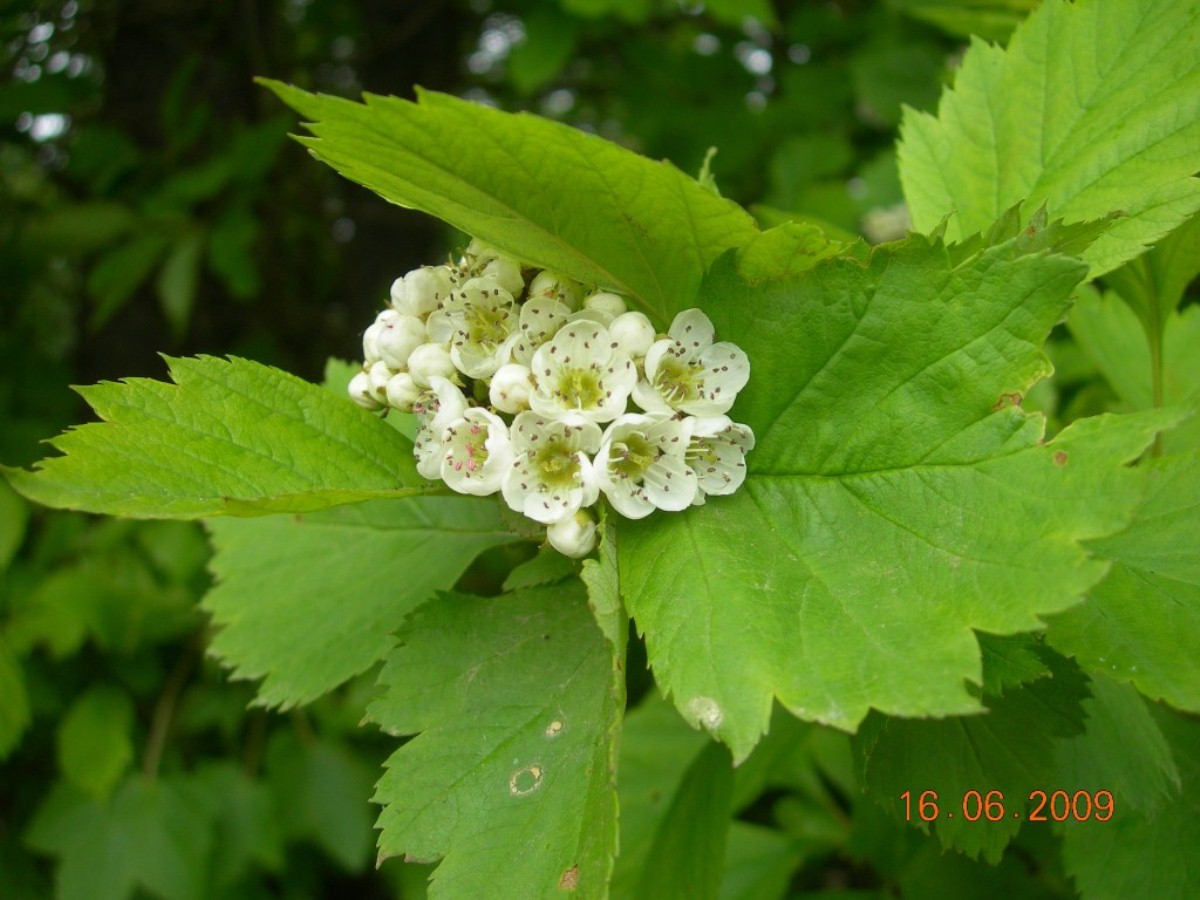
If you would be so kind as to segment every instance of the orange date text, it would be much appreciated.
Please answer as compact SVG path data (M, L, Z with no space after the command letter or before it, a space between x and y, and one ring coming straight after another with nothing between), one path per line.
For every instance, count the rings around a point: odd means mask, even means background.
M938 791L926 790L914 796L913 791L906 791L900 795L906 821L918 820L923 822L960 818L970 822L998 822L1005 819L1024 819L1034 822L1057 821L1110 821L1114 812L1114 798L1109 790L1094 791L1078 790L1072 793L1062 790L1047 791L1038 789L1030 792L1027 798L1030 809L1015 809L1006 804L1004 793L998 790L981 791L968 790L959 798L939 797Z

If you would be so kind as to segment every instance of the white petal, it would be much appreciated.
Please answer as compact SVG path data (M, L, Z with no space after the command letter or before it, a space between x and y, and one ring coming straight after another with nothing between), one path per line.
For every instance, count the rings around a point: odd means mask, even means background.
M673 321L668 333L670 337L684 346L689 352L701 350L712 343L714 335L714 328L709 318L699 308L692 308L679 313Z

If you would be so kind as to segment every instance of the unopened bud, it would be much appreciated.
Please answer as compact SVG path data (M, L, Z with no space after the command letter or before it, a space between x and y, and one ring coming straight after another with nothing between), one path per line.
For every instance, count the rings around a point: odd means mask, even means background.
M596 544L596 522L587 511L581 509L571 516L547 526L547 537L550 545L564 555L573 558L580 558L592 552Z
M634 359L643 358L656 339L656 332L653 325L647 316L640 312L630 311L618 315L608 327L609 333L625 354Z
M456 369L445 345L434 343L425 343L414 349L408 358L408 370L414 381L423 388L430 387L430 379L436 376L452 379L456 373Z
M513 414L529 409L529 399L533 389L531 370L526 366L511 362L499 368L493 376L489 388L489 398L493 407L501 412Z

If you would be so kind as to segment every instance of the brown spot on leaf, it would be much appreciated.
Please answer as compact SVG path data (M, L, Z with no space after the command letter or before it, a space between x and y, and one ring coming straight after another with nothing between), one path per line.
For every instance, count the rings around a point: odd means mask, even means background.
M1055 464L1061 467L1066 465L1068 460L1068 454L1061 450L1054 453L1053 457Z
M579 880L579 866L576 864L564 871L561 876L559 882L559 888L566 891L572 891L577 888Z
M995 412L1001 410L1007 406L1019 406L1022 401L1023 397L1019 392L1001 394L992 408Z

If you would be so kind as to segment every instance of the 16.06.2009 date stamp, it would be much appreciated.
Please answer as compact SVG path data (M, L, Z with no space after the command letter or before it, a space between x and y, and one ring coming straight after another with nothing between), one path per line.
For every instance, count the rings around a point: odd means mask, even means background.
M1038 789L1029 792L1028 801L1032 806L1026 815L1020 810L1006 809L1004 793L998 790L984 792L969 790L962 795L960 804L953 806L939 801L938 791L927 790L914 797L910 790L900 794L906 821L918 820L932 822L944 817L948 819L961 818L971 822L984 821L997 822L1007 818L1024 819L1035 822L1075 820L1080 822L1092 819L1102 822L1110 821L1114 812L1114 798L1109 790L1094 791L1078 790L1072 794L1062 790L1050 792Z

